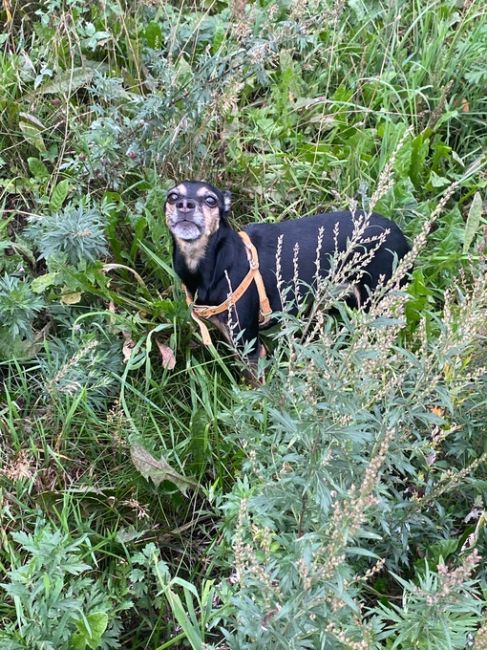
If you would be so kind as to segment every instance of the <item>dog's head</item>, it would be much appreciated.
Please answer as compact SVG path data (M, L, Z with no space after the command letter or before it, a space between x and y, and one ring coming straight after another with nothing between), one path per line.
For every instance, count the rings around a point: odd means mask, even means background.
M219 228L221 220L225 218L230 208L230 193L221 191L209 183L201 181L183 181L168 191L165 207L166 223L176 240L188 243L196 241L203 237L207 238Z

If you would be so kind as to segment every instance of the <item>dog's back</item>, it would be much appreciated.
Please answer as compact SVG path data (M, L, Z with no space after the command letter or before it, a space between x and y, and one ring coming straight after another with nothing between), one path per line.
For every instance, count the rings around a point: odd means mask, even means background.
M273 224L253 224L245 228L259 252L259 261L273 311L282 308L280 297L283 288L289 287L288 300L293 301L296 276L303 285L315 286L317 277L326 277L332 264L339 283L353 285L352 300L365 305L370 294L381 281L386 282L392 275L396 258L400 259L411 249L398 225L378 214L365 215L361 212L331 212ZM279 292L276 283L276 275L280 275L283 284Z

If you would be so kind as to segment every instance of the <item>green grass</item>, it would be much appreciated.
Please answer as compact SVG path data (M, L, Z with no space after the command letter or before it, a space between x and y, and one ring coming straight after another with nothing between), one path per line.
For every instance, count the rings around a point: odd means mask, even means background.
M0 73L0 583L9 586L0 601L0 648L203 648L269 648L465 648L470 633L475 650L485 647L485 568L471 559L469 548L486 553L485 396L485 245L487 18L483 2L454 0L381 2L306 0L299 2L161 2L46 0L36 3L3 2ZM257 390L243 384L237 362L222 342L213 352L202 348L171 265L171 245L163 214L165 190L181 178L204 178L232 191L235 227L254 221L275 221L358 203L395 219L413 242L434 214L435 220L415 261L405 305L393 312L384 301L371 316L342 312L339 320L329 318L306 340L315 323L301 324L301 335L286 317L267 369L267 386ZM338 533L330 504L336 498L343 513L354 503L364 518L341 521L344 536L334 549L321 544ZM381 467L364 502L357 502L350 484L361 485L376 458ZM165 368L158 345L171 347L177 361L174 369ZM327 582L318 577L329 556L337 560ZM142 472L133 463L135 447L148 453ZM65 572L66 552L81 568ZM390 426L401 433L380 447Z

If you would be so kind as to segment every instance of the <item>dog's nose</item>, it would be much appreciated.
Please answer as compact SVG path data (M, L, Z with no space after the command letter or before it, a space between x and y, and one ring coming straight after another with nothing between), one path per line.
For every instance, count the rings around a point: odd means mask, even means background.
M194 210L196 206L194 201L190 199L185 198L181 198L176 204L177 209L180 211L185 212L189 212Z

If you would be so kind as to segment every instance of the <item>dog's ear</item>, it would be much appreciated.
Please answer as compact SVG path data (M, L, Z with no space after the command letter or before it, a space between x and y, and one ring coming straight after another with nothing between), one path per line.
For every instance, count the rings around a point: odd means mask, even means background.
M231 192L227 191L225 191L221 194L223 194L223 202L224 214L226 215L229 213L231 205Z

